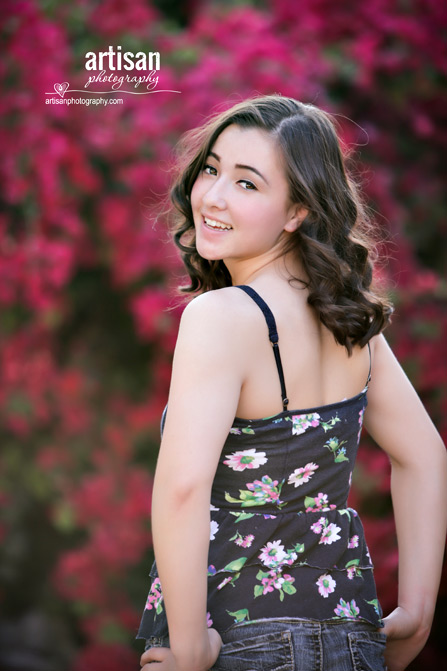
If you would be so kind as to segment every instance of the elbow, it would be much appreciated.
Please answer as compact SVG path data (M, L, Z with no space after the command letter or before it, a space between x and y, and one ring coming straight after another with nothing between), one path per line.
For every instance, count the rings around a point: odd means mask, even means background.
M160 507L165 509L178 510L186 508L192 505L204 505L206 499L209 503L210 495L210 483L194 477L173 477L171 473L166 479L161 476L155 478L154 483L152 503L153 510Z
M442 440L438 436L438 439L425 442L419 449L410 449L406 452L404 452L398 456L389 454L390 464L393 469L401 469L418 470L424 472L428 468L436 472L441 476L447 479L447 450Z

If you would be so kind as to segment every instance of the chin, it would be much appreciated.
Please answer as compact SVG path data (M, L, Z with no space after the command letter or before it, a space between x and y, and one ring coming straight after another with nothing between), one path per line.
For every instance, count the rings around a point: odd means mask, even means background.
M216 253L211 252L201 248L201 246L196 244L196 249L199 256L205 260L210 261L214 261L221 260L221 257Z

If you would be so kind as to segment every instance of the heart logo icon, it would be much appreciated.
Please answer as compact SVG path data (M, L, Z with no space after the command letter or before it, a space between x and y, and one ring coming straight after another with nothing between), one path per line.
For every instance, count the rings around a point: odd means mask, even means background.
M64 97L64 95L68 88L69 84L68 82L63 82L65 83L58 83L54 84L54 88L56 92L57 93L62 97Z

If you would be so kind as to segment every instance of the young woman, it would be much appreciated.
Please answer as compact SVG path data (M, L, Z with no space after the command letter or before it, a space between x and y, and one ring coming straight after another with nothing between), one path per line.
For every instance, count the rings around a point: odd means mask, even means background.
M148 641L140 662L145 671L263 671L380 669L403 670L422 648L429 634L440 577L447 515L447 458L441 439L381 333L389 321L391 306L372 289L372 257L365 213L354 183L349 179L331 116L313 106L274 94L250 99L211 119L204 127L187 135L182 147L184 162L170 195L179 218L174 236L192 282L186 291L199 293L183 311L174 358L168 404L162 417L162 438L154 485L152 519L156 564L151 572L152 584L138 635ZM399 547L399 606L383 620L374 584L372 565L359 516L346 503L362 424L391 459L392 491Z

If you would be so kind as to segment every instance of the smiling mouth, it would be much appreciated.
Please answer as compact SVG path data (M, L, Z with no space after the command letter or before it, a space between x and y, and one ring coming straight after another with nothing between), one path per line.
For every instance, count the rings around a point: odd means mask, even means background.
M232 228L230 225L222 223L207 217L202 217L205 226L210 229L213 230L223 231L232 230Z

